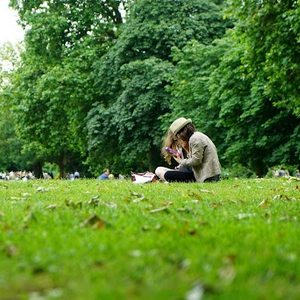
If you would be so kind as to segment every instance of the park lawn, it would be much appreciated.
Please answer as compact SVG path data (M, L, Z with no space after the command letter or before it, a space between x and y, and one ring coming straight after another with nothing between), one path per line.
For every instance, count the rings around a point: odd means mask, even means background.
M164 184L160 182L138 185L126 180L114 180L100 181L92 179L72 181L59 180L16 182L0 181L0 299L166 299L300 299L300 225L300 181L280 179L232 179L210 184Z

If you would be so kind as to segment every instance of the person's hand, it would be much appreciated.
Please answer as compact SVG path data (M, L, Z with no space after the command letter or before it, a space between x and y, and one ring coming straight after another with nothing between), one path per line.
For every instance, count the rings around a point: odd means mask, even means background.
M182 160L181 156L179 155L173 155L173 157L176 161L177 162L180 164Z

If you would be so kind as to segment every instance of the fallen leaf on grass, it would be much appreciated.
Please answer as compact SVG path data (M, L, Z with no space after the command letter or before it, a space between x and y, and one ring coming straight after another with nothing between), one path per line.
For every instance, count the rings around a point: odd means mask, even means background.
M204 189L200 189L200 192L205 193L216 194L212 191L206 190Z
M61 299L63 294L62 290L58 288L53 288L53 289L41 291L34 291L29 293L29 299Z
M113 202L108 202L100 201L99 204L100 204L107 207L112 208L117 208L117 204Z
M218 273L220 278L228 283L232 282L234 279L236 275L236 271L233 265L234 264L226 264L219 269Z
M284 221L289 222L297 222L298 220L296 216L292 217L288 216L281 216L283 217L279 218L279 221L282 222Z
M133 192L131 192L131 196L136 196L140 197L133 200L132 201L133 203L137 203L145 199L145 196L142 194L137 193Z
M197 281L193 286L187 293L185 299L188 300L201 300L204 294L204 285L199 281Z
M297 199L293 197L285 196L285 199L289 201L296 201Z
M281 195L277 195L273 197L273 200L281 200L279 199L291 201L296 201L297 199L293 197L288 197L290 196L279 194Z
M83 227L92 226L93 229L100 229L106 227L107 223L108 222L106 222L96 215L92 215L88 217L82 224Z
M188 196L198 200L202 200L202 198L200 194L198 193L190 192L188 195Z
M31 194L29 193L23 193L22 196L25 197L31 196Z
M184 207L183 208L179 208L175 211L180 212L185 212L189 213L193 212L191 209Z
M26 224L30 221L32 220L37 221L37 219L35 215L31 212L27 214L23 220L24 223Z
M210 204L215 208L217 208L223 204L219 202L214 202Z
M229 254L223 257L222 260L224 264L231 264L235 262L236 260L236 255L232 253L230 254Z
M46 209L56 209L57 207L57 205L55 204L50 205L46 206Z
M102 220L101 219L97 221L92 227L92 229L101 229L106 227L106 223Z
M94 196L96 197L92 197L88 202L89 205L93 205L94 207L98 206L99 202L99 196Z
M198 220L200 221L198 223L202 226L210 226L210 223L206 221L202 220Z
M96 260L93 264L93 266L101 268L101 267L105 266L105 262L101 260Z
M268 205L269 201L266 199L265 199L257 206L260 208L266 208Z
M49 190L43 187L38 187L36 190L36 192L45 192Z
M15 200L22 201L27 200L25 198L15 197L13 196L12 195L11 200Z
M145 231L149 231L150 229L151 228L147 225L143 225L145 226L142 226L142 230Z
M242 214L238 214L237 218L240 220L243 219L255 217L257 215L254 213L240 213Z
M168 211L169 206L173 204L173 202L168 202L166 206L159 208L149 211L149 213L155 213L163 211Z
M183 235L190 234L188 235L195 236L197 233L196 229L192 228L182 228L181 233Z
M158 231L162 229L162 225L161 224L157 224L153 227L151 227L148 225L141 226L143 227L141 228L143 231L156 230Z
M82 202L80 201L74 203L72 200L65 200L66 205L75 209L78 208L80 208L81 210L82 206Z
M184 204L187 204L194 203L192 204L199 203L199 200L195 199L192 200L184 201Z

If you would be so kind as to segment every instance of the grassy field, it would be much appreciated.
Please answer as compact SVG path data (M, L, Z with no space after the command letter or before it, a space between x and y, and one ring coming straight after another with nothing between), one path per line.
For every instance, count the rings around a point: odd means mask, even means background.
M0 182L0 299L77 299L185 299L189 300L208 299L300 299L300 198L299 181L283 179L266 179L236 180L232 179L210 184L164 184L159 182L141 185L136 185L129 181L100 181L96 180L54 181Z

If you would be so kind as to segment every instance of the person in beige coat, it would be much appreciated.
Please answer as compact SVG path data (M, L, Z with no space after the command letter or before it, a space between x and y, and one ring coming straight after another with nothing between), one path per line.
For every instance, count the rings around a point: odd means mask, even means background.
M180 118L172 123L169 129L169 135L173 134L173 144L177 146L179 145L187 152L187 157L185 158L180 155L173 154L172 157L180 164L174 169L176 170L163 167L158 167L155 171L156 175L163 181L172 182L176 181L179 182L215 182L220 180L221 168L218 157L217 150L214 144L208 136L198 131L192 123L192 119ZM166 159L169 154L165 154Z

